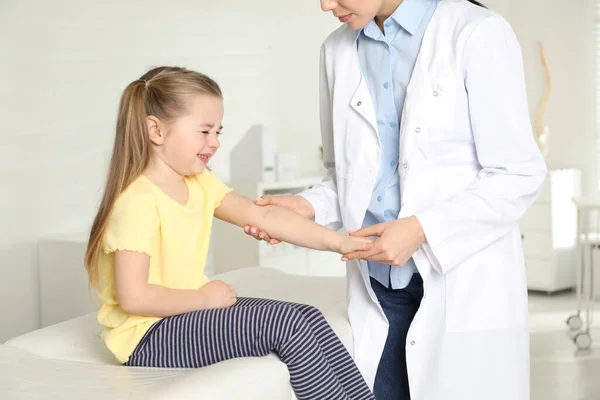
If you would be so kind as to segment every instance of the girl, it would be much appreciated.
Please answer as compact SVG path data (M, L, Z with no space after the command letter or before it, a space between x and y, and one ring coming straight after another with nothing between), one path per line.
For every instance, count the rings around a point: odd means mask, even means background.
M355 237L377 237L371 250L348 253L349 316L355 335L354 358L378 400L406 399L421 400L524 400L529 398L529 364L526 278L518 222L535 199L546 174L546 165L535 143L529 119L521 53L517 39L507 21L474 1L454 0L321 0L321 8L337 17L343 25L327 38L321 50L321 122L325 165L329 173L322 183L299 196L266 197L256 204L284 206L323 225L342 226ZM276 233L247 226L246 233L276 243Z
M279 207L260 208L230 190L206 166L218 149L223 115L222 95L218 85L205 75L180 68L163 67L152 70L127 86L120 100L115 141L107 183L101 205L92 227L85 262L91 285L99 290L102 303L98 321L105 326L104 339L107 346L119 361L128 366L180 368L197 368L235 357L260 357L274 350L288 366L291 384L299 399L374 399L350 356L318 310L310 306L263 299L238 298L234 288L221 281L209 281L204 272L213 216L239 226L250 224L259 226L294 244L315 249L343 253L369 248L369 240L344 236Z

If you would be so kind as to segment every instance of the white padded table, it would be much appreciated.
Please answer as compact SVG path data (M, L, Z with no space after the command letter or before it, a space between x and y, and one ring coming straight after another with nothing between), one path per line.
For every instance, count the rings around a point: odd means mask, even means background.
M155 399L282 400L295 399L289 383L289 376L286 366L273 354L263 358L242 358L227 361L199 369L186 369L131 368L119 365L105 347L99 335L102 329L93 313L17 337L0 346L0 399L58 398L63 399L105 399L134 398ZM272 269L260 268L245 268L213 277L233 284L240 296L261 297L310 304L320 309L344 344L351 352L352 334L346 314L345 278L339 277L317 277L290 275Z

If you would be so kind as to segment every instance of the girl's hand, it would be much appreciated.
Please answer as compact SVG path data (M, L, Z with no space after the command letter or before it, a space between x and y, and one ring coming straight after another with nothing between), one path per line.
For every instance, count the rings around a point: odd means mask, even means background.
M343 260L347 260L362 259L397 266L402 266L411 258L416 250L425 240L425 236L419 221L416 217L412 216L413 217L403 218L393 221L378 224L349 233L351 236L364 237L375 236L379 237L369 251L355 251L344 255Z
M283 207L295 212L304 217L309 219L314 217L315 212L311 204L303 197L296 195L289 195L285 196L261 196L261 198L254 201L254 205L263 206L271 205ZM258 240L263 240L268 242L272 245L280 243L280 241L271 237L264 231L258 229L257 227L245 226L244 229L245 233L253 237Z
M372 248L374 241L369 238L360 237L342 236L340 241L339 248L335 251L340 254L344 255L349 253L361 251L368 251Z
M233 287L219 280L214 281L210 281L199 289L202 298L201 303L202 304L201 309L227 308L235 304L237 300L237 293Z

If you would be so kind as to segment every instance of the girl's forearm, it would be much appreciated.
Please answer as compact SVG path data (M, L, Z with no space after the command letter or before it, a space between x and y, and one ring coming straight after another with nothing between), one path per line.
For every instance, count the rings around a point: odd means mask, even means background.
M202 294L199 290L192 290L174 289L152 284L147 284L135 293L131 293L124 299L120 300L120 305L123 310L131 314L153 317L167 317L186 313L206 308L205 305L207 303Z
M319 225L312 221L301 216L294 212L281 207L273 206L264 206L262 207L254 206L255 208L251 214L256 215L255 221L249 221L251 226L256 226L270 235L282 241L303 247L319 250L336 252L340 252L341 247L344 236L332 230Z
M352 248L348 244L353 241L349 237L319 225L295 212L282 207L274 206L257 206L250 200L233 192L227 195L215 211L215 216L219 219L241 227L249 226L256 227L266 232L272 237L285 242L312 249L341 253L344 248Z

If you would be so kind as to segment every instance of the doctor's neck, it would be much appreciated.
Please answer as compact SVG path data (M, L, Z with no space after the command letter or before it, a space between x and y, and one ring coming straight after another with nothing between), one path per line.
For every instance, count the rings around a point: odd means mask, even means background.
M384 32L383 25L386 19L390 17L396 10L404 0L383 0L380 8L375 18L375 22L382 32Z

